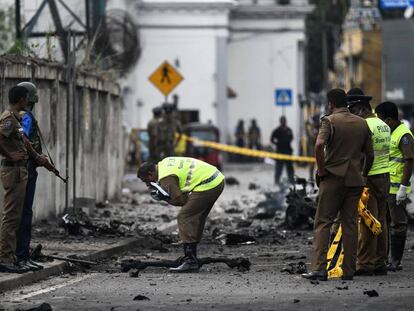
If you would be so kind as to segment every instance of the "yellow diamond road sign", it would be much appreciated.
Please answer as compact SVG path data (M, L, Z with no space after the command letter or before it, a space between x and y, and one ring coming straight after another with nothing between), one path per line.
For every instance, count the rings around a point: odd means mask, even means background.
M177 85L184 79L182 75L171 65L166 61L160 65L152 74L148 79L153 83L156 88L166 96L168 96Z

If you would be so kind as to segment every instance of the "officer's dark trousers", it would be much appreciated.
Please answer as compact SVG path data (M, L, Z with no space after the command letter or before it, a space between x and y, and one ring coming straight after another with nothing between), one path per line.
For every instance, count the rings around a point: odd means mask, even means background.
M29 250L31 239L32 222L33 214L33 206L36 184L38 174L36 170L36 165L34 161L30 160L28 162L28 181L26 187L26 192L22 214L21 220L17 234L17 238L16 253L17 261L27 260L29 257Z
M275 184L279 184L281 175L282 175L283 167L286 166L287 174L289 182L292 184L294 183L294 170L293 166L292 161L286 161L278 160L276 161L275 174ZM285 154L289 154L290 155L292 153L288 153L276 151L279 153Z

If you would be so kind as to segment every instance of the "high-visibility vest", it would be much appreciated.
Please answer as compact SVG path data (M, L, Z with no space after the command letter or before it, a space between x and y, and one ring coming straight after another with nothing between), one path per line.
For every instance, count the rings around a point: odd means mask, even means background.
M178 177L180 190L183 192L198 192L210 190L217 186L224 180L224 176L216 167L197 159L186 157L167 157L158 163L158 181L168 176L174 175Z
M387 173L389 172L389 161L390 149L391 131L388 125L383 121L377 117L370 117L366 119L366 120L372 134L372 139L375 158L370 171L369 170L368 176L369 176Z
M411 135L412 138L414 136L405 124L401 123L391 134L390 153L390 159L389 163L390 173L390 194L396 194L400 186L403 175L405 161L402 153L399 147L400 141L403 136L407 134ZM411 193L411 184L407 188L407 193Z

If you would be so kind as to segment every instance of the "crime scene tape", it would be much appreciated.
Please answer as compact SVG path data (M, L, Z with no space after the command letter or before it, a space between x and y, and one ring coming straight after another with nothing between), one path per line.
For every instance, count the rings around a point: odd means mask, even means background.
M342 228L340 225L333 241L330 246L327 255L327 271L329 279L340 278L343 274L342 266L344 254L342 240ZM359 225L361 226L363 222L371 231L375 235L379 235L382 231L381 227L381 223L371 214L367 208L369 197L369 189L365 187L358 203L358 215L360 220Z
M253 157L268 158L279 160L302 162L315 163L315 157L298 156L294 156L283 154L265 151L257 150L241 147L219 143L211 141L206 141L184 135L182 135L182 139L184 139L196 144L198 144L218 150L226 152L231 153L239 154Z

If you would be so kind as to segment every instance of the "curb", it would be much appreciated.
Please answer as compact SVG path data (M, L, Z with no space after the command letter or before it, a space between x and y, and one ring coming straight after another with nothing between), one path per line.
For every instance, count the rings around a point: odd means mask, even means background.
M40 271L26 273L24 274L10 274L10 278L4 280L0 280L0 292L10 291L16 288L44 280L52 276L58 275L69 271L70 267L68 263L59 261L61 262L54 262ZM145 240L142 236L137 238L130 238L93 253L83 256L79 256L79 259L98 261L128 250L133 247L137 246Z

